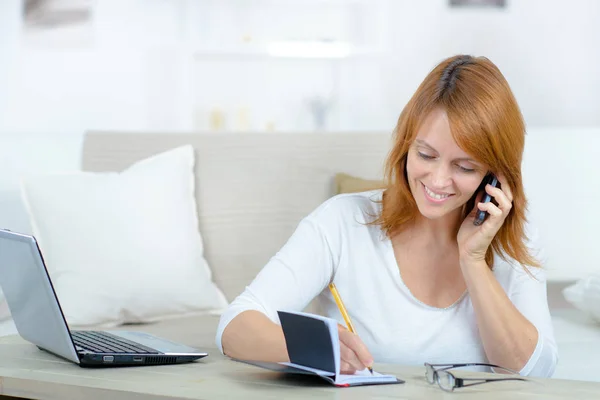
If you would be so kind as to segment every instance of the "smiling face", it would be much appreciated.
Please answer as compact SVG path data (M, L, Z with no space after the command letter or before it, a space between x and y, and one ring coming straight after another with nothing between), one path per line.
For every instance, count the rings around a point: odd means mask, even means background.
M421 214L428 219L435 219L459 212L464 204L469 200L479 186L487 171L485 167L474 160L459 147L454 140L451 131L446 112L439 108L431 112L426 118L408 152L406 166L408 182L412 193Z

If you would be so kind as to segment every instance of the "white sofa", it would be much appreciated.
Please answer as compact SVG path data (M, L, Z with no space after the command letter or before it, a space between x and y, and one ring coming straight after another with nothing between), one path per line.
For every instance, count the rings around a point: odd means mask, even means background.
M212 270L214 280L229 301L241 292L267 261L286 241L300 219L338 191L333 177L340 172L368 179L379 179L382 175L382 165L390 146L390 135L386 133L285 134L281 133L226 133L208 134L100 132L87 132L83 140L82 169L86 171L120 171L137 161L169 149L190 143L195 149L196 199L200 230L203 236L206 257ZM559 349L560 362L554 377L600 381L600 327L564 302L560 291L568 282L559 282L549 284L549 299L552 309ZM206 349L213 355L217 356L214 339L218 316L206 315L201 317L189 317L138 326L124 326L119 329L140 329ZM10 333L15 331L10 321L0 325L0 332ZM529 176L529 182L537 181Z

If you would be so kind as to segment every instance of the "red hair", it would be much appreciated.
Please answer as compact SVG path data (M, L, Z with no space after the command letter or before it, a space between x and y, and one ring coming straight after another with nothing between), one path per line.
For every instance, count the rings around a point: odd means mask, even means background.
M493 255L495 251L504 260L508 256L523 265L539 267L539 263L529 252L526 245L527 239L525 232L527 202L522 184L521 163L524 146L525 126L521 112L507 81L496 66L488 58L459 55L444 60L429 73L400 114L394 133L394 144L388 156L385 167L386 182L387 186L384 194L382 212L375 222L391 237L406 228L415 218L419 212L405 175L407 153L425 117L436 108L442 108L447 114L452 134L457 145L476 160L489 167L491 171L504 175L513 195L513 207L491 244L485 258L489 267L493 269ZM464 210L464 218L472 210L474 202L471 198Z

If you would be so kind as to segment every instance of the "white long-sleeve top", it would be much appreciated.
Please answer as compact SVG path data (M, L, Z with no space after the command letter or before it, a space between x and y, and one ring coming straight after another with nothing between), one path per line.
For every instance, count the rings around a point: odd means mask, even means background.
M296 230L284 246L270 260L244 292L235 299L221 317L216 336L216 345L223 352L221 340L224 329L235 316L246 310L258 310L279 325L277 310L301 311L316 297L324 314L346 325L328 288L328 284L333 280L343 300L357 333L373 355L375 362L422 366L424 362L435 363L455 363L488 362L478 331L475 313L468 291L448 308L437 308L424 304L414 297L402 280L391 242L378 225L367 225L381 210L382 190L338 195L326 201L300 222ZM538 329L538 343L528 362L520 371L521 375L549 377L554 372L558 357L547 300L545 272L538 268L530 268L536 279L527 274L519 264L506 262L495 256L493 273L517 309Z

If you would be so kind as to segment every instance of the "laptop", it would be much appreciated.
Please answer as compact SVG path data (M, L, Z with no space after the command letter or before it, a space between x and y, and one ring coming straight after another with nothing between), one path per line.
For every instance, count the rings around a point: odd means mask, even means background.
M132 331L102 331L70 330L63 313L36 239L32 236L0 229L0 283L19 335L39 348L77 364L82 367L101 367L175 364L195 361L209 354L188 346L169 341L147 333Z

